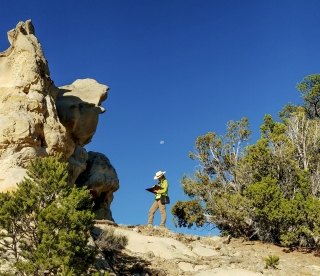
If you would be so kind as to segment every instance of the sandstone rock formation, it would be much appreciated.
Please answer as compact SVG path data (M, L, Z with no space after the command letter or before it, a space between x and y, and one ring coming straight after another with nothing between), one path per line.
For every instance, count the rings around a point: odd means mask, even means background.
M8 49L0 53L0 191L8 191L16 188L16 184L22 180L25 175L25 169L29 161L36 157L61 153L70 166L70 184L89 185L92 192L96 197L98 208L99 218L112 220L111 212L109 208L112 200L112 193L118 189L119 182L117 174L107 158L101 154L87 152L83 146L89 143L96 130L99 115L105 111L101 104L107 97L108 87L91 79L76 80L72 84L57 88L50 77L48 64L34 30L31 20L17 24L16 28L8 32L8 39L11 45ZM91 164L96 155L98 159L105 161L104 165L96 166ZM80 175L86 176L83 180ZM94 175L97 169L97 176Z
M87 186L90 190L92 194L95 199L95 205L96 215L97 219L101 219L108 218L112 221L112 215L110 211L110 205L113 199L113 194L118 188L118 178L115 170L107 157L100 153L93 152L89 152L87 162L87 169L80 175L78 179L77 184ZM108 185L104 184L108 182Z

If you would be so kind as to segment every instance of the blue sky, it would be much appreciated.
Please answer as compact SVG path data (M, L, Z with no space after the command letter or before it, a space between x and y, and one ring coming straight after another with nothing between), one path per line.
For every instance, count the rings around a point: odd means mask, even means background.
M120 181L120 190L115 193L112 208L114 219L120 224L145 224L149 207L153 200L152 195L143 190L154 183L153 177L156 171L165 169L169 181L171 201L185 200L180 183L181 176L193 174L198 164L188 158L188 152L193 150L196 137L211 131L223 134L228 120L238 120L244 116L249 118L254 140L259 137L259 127L265 114L269 113L275 117L286 103L301 103L300 96L295 87L306 75L319 73L320 59L320 2L315 0L249 1L181 0L82 0L28 1L14 0L1 3L0 52L9 46L5 32L15 27L18 22L32 19L49 65L51 76L57 86L66 85L79 78L93 78L110 87L109 98L103 104L107 111L100 118L97 131L91 143L86 146L87 150L102 152L109 158L117 171ZM185 229L175 230L168 207L168 226L171 230L187 233ZM159 215L155 219L155 224L159 224ZM207 231L198 231L200 235Z

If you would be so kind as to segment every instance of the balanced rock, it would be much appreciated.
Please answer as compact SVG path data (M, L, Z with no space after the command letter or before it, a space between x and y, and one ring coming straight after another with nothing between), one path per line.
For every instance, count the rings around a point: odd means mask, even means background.
M0 192L16 189L16 184L24 178L26 167L31 160L37 157L51 155L60 153L69 163L70 176L69 181L71 186L78 182L82 184L87 181L81 180L80 175L85 173L90 162L89 155L83 147L90 142L96 130L99 115L105 111L101 104L107 97L108 87L92 79L75 80L72 84L61 87L56 87L51 79L47 61L37 38L31 20L24 22L19 22L14 30L8 31L9 48L0 54ZM110 207L113 192L118 188L118 179L114 169L108 160L111 170L104 171L105 177L105 182L99 182L98 194L106 197L99 206L100 210L96 211L100 214L102 209L106 215L105 219L112 219ZM90 186L90 190L95 191L95 184ZM90 175L94 174L90 166ZM112 175L107 177L108 172ZM105 189L100 188L105 185ZM105 191L101 195L101 190Z
M56 103L60 120L67 130L69 137L76 143L82 146L90 142L92 137L95 133L98 122L98 115L106 111L100 104L107 98L108 87L100 84L94 80L90 79L86 79L82 80L77 80L70 85L60 87Z

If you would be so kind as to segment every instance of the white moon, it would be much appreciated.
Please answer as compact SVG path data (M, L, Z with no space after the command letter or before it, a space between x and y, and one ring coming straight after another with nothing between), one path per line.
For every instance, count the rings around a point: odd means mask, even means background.
M161 145L165 143L164 139L163 141L162 139L160 142Z

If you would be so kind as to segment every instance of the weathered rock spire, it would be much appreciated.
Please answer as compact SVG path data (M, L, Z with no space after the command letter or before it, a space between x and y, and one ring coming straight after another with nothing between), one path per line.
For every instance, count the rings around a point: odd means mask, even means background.
M35 30L30 19L25 22L19 22L15 29L8 31L9 48L0 54L0 191L15 189L17 183L23 179L28 162L38 156L43 156L61 153L70 164L70 184L78 184L85 185L89 183L93 195L99 199L96 204L101 210L96 212L102 215L98 218L113 219L109 209L112 199L112 193L118 189L118 177L108 158L98 153L87 153L84 147L90 141L96 130L99 115L105 111L101 105L103 101L107 99L108 87L91 79L77 80L71 84L58 88L51 79L47 61L45 57L41 46L35 35ZM98 168L100 177L96 178L95 168ZM99 166L92 165L95 160L99 160ZM80 175L84 175L86 179L81 179Z

